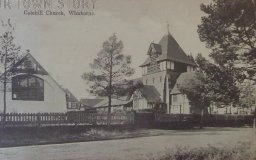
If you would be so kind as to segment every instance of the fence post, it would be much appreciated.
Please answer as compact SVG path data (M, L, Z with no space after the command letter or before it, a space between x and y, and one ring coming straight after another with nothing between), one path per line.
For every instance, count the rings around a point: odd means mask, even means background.
M41 125L41 114L39 112L37 115L37 119L36 123L38 124L36 124L39 128Z
M4 130L5 127L6 121L6 113L2 113L4 114L1 114L1 126Z
M93 124L94 126L97 125L97 114L95 113L91 113L92 126Z

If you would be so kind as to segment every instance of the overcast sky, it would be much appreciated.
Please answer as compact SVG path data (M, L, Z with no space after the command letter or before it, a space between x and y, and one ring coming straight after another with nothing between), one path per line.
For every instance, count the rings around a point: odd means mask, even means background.
M87 86L85 82L81 79L81 75L85 72L90 71L89 63L91 63L93 59L101 48L102 42L115 33L124 44L124 49L122 53L132 55L132 65L136 70L136 74L132 77L136 78L141 76L141 71L138 66L146 59L146 54L149 46L152 41L158 43L162 36L167 35L167 21L170 25L170 32L178 42L186 53L194 55L201 53L206 56L209 52L204 43L200 42L197 31L197 27L203 14L200 10L200 3L208 3L208 0L188 0L184 1L178 0L97 0L95 7L95 16L27 16L23 14L23 10L8 10L0 9L0 19L5 20L10 17L15 29L16 43L20 45L23 50L30 49L31 53L41 64L60 84L69 89L79 98L88 98L89 96L86 90Z

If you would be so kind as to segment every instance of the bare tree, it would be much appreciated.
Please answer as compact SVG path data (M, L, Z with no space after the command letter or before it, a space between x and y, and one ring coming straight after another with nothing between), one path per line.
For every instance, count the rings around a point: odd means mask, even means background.
M4 92L3 100L4 106L3 111L4 115L3 120L3 125L5 122L5 117L7 104L6 103L6 97L8 78L8 71L15 63L18 58L18 56L20 52L20 47L15 45L14 41L14 37L13 34L14 28L11 23L10 19L8 19L8 20L6 23L2 21L1 29L5 31L3 33L0 37L0 66L2 69L3 74L1 74L0 78L0 82L3 83L3 94Z

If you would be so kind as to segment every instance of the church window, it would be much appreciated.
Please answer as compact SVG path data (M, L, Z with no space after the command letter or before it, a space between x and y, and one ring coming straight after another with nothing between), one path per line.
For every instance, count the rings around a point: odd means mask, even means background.
M44 99L44 82L42 79L35 76L29 75L20 75L12 78L12 99L15 100L24 100L39 101L43 101Z
M171 69L171 64L168 60L167 65L167 69Z
M172 103L176 103L178 100L178 99L177 95L173 95L172 97L173 97L172 101L174 102Z
M142 73L143 75L146 74L146 67L142 67Z
M163 65L164 70L166 70L166 60L165 62L164 60Z
M171 69L174 70L174 62L171 62Z
M151 63L149 66L148 65L147 72L150 73L148 74L153 73L160 71L160 64L156 62Z

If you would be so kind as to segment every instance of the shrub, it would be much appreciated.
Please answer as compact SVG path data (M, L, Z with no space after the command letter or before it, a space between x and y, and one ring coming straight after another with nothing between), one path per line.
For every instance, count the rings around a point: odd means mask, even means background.
M164 154L160 154L156 157L152 158L148 158L151 160L256 160L256 152L255 148L251 143L247 142L248 143L240 143L232 147L224 146L226 147L218 147L210 146L210 145L204 148L197 148L181 147L177 147L173 150L167 149Z

